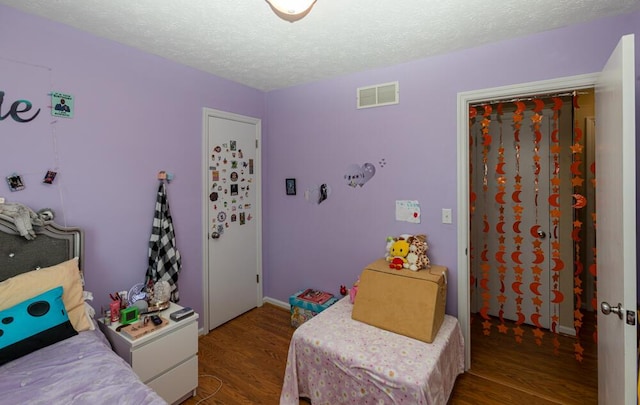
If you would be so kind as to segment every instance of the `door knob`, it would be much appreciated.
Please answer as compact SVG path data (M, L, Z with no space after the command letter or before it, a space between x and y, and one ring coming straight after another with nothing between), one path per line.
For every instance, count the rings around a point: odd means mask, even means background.
M616 307L612 307L608 302L604 301L601 304L601 310L603 314L608 315L611 313L617 314L622 321L623 318L623 307L622 309L620 302Z
M543 231L539 230L538 229L537 234L540 239L544 239L546 237L546 233Z

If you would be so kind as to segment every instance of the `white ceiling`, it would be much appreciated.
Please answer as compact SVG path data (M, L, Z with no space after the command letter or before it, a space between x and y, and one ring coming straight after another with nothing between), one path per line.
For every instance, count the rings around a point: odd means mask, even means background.
M434 55L534 33L640 9L640 0L319 0L305 18L292 23L280 19L263 0L0 0L3 4L75 27L80 29L255 88L267 91L374 68L393 65Z

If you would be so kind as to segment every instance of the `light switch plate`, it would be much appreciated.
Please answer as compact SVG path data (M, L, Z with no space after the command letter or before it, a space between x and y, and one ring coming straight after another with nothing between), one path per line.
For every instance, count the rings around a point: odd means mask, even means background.
M447 208L443 209L442 210L442 223L447 224L451 224L452 222L452 210L450 209L445 209Z

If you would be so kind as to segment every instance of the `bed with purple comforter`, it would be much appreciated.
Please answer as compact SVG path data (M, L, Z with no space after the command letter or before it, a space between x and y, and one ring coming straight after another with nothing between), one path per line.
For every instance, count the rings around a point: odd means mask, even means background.
M167 404L164 400L142 382L127 363L114 352L92 317L93 310L84 299L91 294L83 289L83 233L81 229L61 226L52 222L38 225L28 234L20 231L13 217L0 214L0 404L92 405L97 404L119 405L124 404ZM11 205L27 211L29 209L16 203Z
M167 404L156 393L140 381L128 364L114 353L104 335L97 329L84 331L75 336L46 347L0 366L0 404L41 404L45 405L60 404Z

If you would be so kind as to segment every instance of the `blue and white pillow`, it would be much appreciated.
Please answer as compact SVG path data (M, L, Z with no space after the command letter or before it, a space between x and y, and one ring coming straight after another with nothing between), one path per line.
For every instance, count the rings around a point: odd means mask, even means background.
M68 317L62 298L63 288L59 286L4 310L0 311L0 365L8 362L77 334Z

